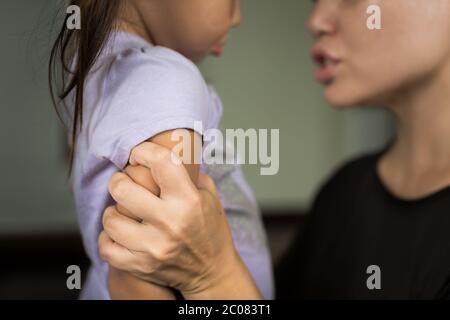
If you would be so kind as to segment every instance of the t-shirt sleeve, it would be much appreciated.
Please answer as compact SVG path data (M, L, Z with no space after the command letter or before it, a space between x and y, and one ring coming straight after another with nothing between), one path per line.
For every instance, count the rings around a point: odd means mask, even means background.
M97 157L109 160L122 170L126 166L132 149L139 144L165 131L181 128L194 130L201 127L195 124L199 121L204 127L209 119L209 111L210 100L208 88L198 68L191 62L179 54L169 49L156 46L151 53L132 50L123 53L116 57L112 63L105 79L103 91L103 100L91 129L89 151Z

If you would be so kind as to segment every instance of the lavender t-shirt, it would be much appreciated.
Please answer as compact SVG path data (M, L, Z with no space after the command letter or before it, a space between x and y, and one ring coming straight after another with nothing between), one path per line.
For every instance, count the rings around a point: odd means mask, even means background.
M150 44L139 37L123 32L114 32L86 80L83 115L83 127L77 141L74 163L73 186L80 227L85 248L92 263L81 295L81 299L110 299L107 284L108 265L99 257L97 240L102 228L102 214L105 208L113 204L107 188L110 177L116 172L123 169L126 165L133 147L164 131L180 128L196 129L194 125L195 121L202 121L203 129L218 128L222 113L222 106L219 98L212 87L208 86L195 64L180 54L170 49ZM273 278L271 262L265 233L258 208L252 192L246 182L238 165L202 165L201 171L210 175L216 183L230 224L236 248L253 276L264 297L268 299L273 299ZM69 96L66 101L68 109L65 119L67 124L71 123L73 108L73 96Z

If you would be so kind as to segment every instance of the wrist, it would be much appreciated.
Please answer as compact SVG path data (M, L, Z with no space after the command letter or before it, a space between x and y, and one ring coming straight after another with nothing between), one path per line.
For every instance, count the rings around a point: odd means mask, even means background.
M257 287L250 273L237 252L233 250L234 251L224 258L216 264L216 268L210 271L208 275L201 280L201 285L197 286L200 288L194 292L183 292L185 299L190 300L259 300L263 298Z

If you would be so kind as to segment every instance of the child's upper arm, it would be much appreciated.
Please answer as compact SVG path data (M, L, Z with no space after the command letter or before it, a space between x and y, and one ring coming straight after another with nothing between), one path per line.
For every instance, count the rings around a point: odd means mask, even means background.
M101 104L87 127L89 131L89 152L97 158L107 159L121 169L126 167L131 150L140 143L149 140L170 148L178 143L170 140L171 133L178 128L183 128L193 131L198 129L200 123L202 128L208 127L210 116L211 97L208 87L199 70L185 58L169 50L165 50L151 55L139 52L133 52L115 61L108 74ZM199 167L187 165L189 171L193 168ZM199 131L196 136L202 135Z

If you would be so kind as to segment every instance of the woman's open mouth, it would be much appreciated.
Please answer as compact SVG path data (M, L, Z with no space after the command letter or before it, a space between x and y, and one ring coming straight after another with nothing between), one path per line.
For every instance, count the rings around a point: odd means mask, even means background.
M312 58L318 67L315 72L315 79L321 83L325 85L329 84L333 81L336 76L338 66L341 62L340 58L335 57L327 52L319 46L315 46L311 51Z

